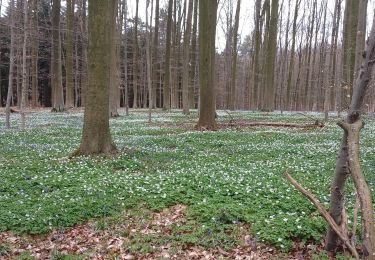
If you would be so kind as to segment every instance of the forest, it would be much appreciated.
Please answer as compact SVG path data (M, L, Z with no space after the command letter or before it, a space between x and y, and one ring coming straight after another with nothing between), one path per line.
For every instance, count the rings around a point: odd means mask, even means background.
M373 143L375 136L375 0L53 0L0 0L0 259L366 259L375 260L375 229L373 204L375 200L375 151Z

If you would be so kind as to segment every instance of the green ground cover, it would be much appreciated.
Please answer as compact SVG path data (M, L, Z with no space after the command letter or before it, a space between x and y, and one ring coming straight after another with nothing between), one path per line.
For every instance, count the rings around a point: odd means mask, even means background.
M17 233L42 234L56 228L66 228L93 218L112 217L126 209L146 208L157 211L178 204L187 205L188 222L182 226L176 226L167 239L197 245L231 247L237 243L232 234L240 224L249 224L254 240L274 245L283 250L288 250L294 241L320 240L325 233L325 224L312 205L288 184L282 177L282 173L286 168L302 184L311 191L328 207L329 199L329 189L342 132L332 120L325 128L312 130L276 128L255 128L225 129L214 132L198 132L193 130L196 113L184 118L178 110L167 113L158 112L154 118L154 123L148 125L145 111L137 110L129 116L111 119L111 132L120 151L118 155L106 157L77 157L69 160L69 155L79 146L83 113L69 113L54 114L43 112L30 114L28 118L28 131L20 132L17 128L4 130L4 116L0 117L0 231L12 231ZM375 187L375 145L375 120L366 117L366 126L362 133L361 146L361 159L363 170L373 191ZM236 112L231 116L240 119L288 122L312 122L303 115L247 113ZM219 112L219 120L231 120L227 113ZM348 195L349 214L353 204L353 194Z

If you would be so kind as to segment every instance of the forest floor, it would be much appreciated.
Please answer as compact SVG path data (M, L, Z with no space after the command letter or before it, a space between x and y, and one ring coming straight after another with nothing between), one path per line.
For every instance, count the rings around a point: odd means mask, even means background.
M147 110L131 111L131 115L111 119L111 133L120 153L110 156L82 157L70 158L71 153L79 146L83 117L83 112L51 113L45 109L27 113L27 131L18 131L19 114L12 114L12 129L4 130L4 116L0 113L0 258L33 259L146 259L329 259L321 249L326 225L313 206L287 183L282 174L285 169L289 169L290 174L312 192L328 208L329 189L342 132L332 119L323 127L297 127L252 126L249 122L297 123L303 125L314 123L313 119L322 119L322 114L305 115L284 113L218 112L220 131L210 132L195 131L196 110L189 116L182 116L180 111L174 110L167 113L158 110L153 116L153 123L147 123ZM375 188L374 160L375 119L367 117L361 140L361 164L373 192ZM354 202L354 193L348 193L347 202L350 217Z

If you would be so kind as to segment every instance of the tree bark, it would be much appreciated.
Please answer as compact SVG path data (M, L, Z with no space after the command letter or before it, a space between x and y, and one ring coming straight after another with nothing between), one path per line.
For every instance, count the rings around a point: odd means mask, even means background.
M230 110L235 110L236 108L236 100L237 92L236 88L237 60L238 52L237 54L238 36L239 20L240 12L241 0L237 0L237 4L235 17L235 21L233 33L233 46L232 59L231 78L231 82L230 87L231 85L231 93L230 98L231 96L229 107Z
M6 117L5 126L8 130L10 127L10 109L11 101L13 94L13 84L14 68L15 54L14 56L15 48L15 34L14 7L14 0L11 0L9 6L10 4L10 29L11 33L10 52L10 58L8 86L6 105Z
M191 50L191 60L190 79L189 100L189 107L193 109L196 107L196 101L195 99L197 91L196 77L197 73L197 65L196 67L197 61L197 43L198 11L198 0L194 0L194 13L192 33Z
M117 150L112 140L109 127L109 90L110 70L111 56L110 52L112 35L113 19L110 14L113 9L115 4L115 0L109 0L105 1L99 0L89 0L88 11L89 9L89 19L88 23L89 29L89 40L88 59L89 63L88 70L88 84L85 108L82 139L78 154L87 155L106 153L112 153Z
M146 39L146 60L147 72L146 70L147 75L147 79L148 97L148 110L149 108L148 115L148 119L149 123L151 123L152 117L153 99L152 90L152 66L151 45L151 38L152 40L151 27L148 23L148 9L150 4L150 0L147 0L146 9L146 14L145 12L146 18L146 32L147 30ZM152 9L151 12L152 14Z
M163 109L170 109L171 104L170 103L170 78L171 80L170 71L170 67L171 45L172 24L172 20L173 0L169 0L168 5L167 27L166 38L166 49L165 60L164 75L163 96Z
M275 63L277 44L278 10L278 0L272 0L270 22L269 30L267 33L266 57L267 65L265 69L265 75L266 73L264 96L263 102L263 106L262 110L267 111L273 111L275 104L275 98L274 77Z
M366 47L366 54L362 63L360 72L356 80L356 85L345 122L349 124L352 124L360 120L363 102L369 83L374 66L375 52L375 19L373 19L372 29ZM341 146L338 158L336 164L335 176L332 182L331 186L330 209L330 213L337 224L341 224L342 218L342 210L344 206L344 188L346 180L349 174L348 163L348 134L344 132L341 142ZM333 230L329 228L327 234L327 242L326 249L329 251L334 251L339 246L337 235Z
M73 71L74 57L73 53L74 49L73 50L74 27L74 12L75 0L67 0L66 3L67 10L66 11L67 32L66 39L66 108L70 108L74 107L74 90Z
M33 26L32 31L33 31L32 44L32 54L31 67L32 85L31 90L32 88L31 95L31 103L32 107L37 107L39 103L38 79L38 52L39 46L38 25L38 0L33 0L32 3L32 10L33 8L32 17L32 22Z
M119 115L118 110L120 98L119 83L118 71L119 45L119 31L117 27L117 23L116 23L118 15L118 0L114 0L114 3L111 10L109 10L112 21L111 24L113 25L111 29L111 37L112 35L110 52L111 58L110 78L109 101L109 111L110 117L118 117Z
M134 52L133 59L133 108L138 108L138 35L137 37L138 31L138 14L139 4L139 0L136 0L136 11L134 28L134 32L133 51Z
M190 113L189 110L190 106L189 105L189 71L190 65L189 67L190 61L190 46L191 30L192 22L193 4L193 0L189 0L188 3L188 12L186 22L186 26L184 34L184 45L183 49L184 53L183 62L183 72L182 81L183 88L182 86L183 94L182 100L183 106L183 114L187 115Z
M290 52L291 52L290 56L289 67L287 83L286 98L286 110L290 110L291 108L291 97L292 93L291 92L292 88L293 70L294 72L295 50L296 39L297 29L297 23L299 7L301 2L301 0L297 0L295 5L293 22L292 31L292 41L291 48Z
M153 63L152 68L153 74L153 86L152 90L153 106L155 108L157 104L157 94L156 96L158 86L159 86L158 82L159 82L160 67L159 63L160 55L158 55L159 43L159 29L160 9L159 0L156 0L155 7L155 22L154 29L153 52L152 57L153 55Z
M199 65L200 87L200 99L198 129L203 129L212 130L216 128L215 116L216 114L215 87L214 83L215 57L215 43L217 14L218 0L210 0L208 1L199 1Z
M344 131L348 137L347 141L348 143L348 162L350 170L351 175L354 183L355 188L358 193L358 196L360 204L362 220L362 234L363 250L364 259L373 260L375 257L375 233L374 218L372 202L372 197L371 192L365 178L362 173L359 160L359 146L360 132L364 125L361 120L358 120L352 124L349 124L345 122L339 122L339 125Z
M24 1L24 23L23 21L24 27L23 25L24 33L23 40L22 71L22 93L20 110L21 116L21 130L24 130L26 125L26 117L25 113L26 101L28 97L27 70L27 53L28 31L28 1Z
M52 48L51 71L51 82L53 97L53 111L60 112L65 110L64 101L62 79L62 72L61 51L61 47L60 24L60 14L61 4L60 0L53 0L52 9Z

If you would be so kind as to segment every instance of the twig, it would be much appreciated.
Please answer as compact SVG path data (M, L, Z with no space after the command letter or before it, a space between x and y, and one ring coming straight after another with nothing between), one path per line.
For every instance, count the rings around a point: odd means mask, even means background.
M327 211L314 196L314 195L305 189L294 179L289 175L287 169L284 173L284 175L291 184L306 197L309 199L318 210L319 212L341 239L348 248L352 255L357 259L359 259L359 256L357 251L355 247L353 247L347 234L343 232L343 230L338 226L330 215Z

